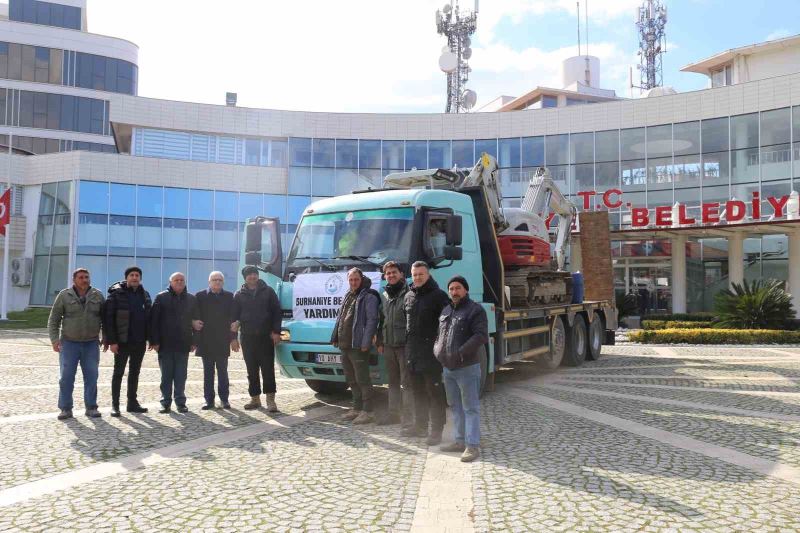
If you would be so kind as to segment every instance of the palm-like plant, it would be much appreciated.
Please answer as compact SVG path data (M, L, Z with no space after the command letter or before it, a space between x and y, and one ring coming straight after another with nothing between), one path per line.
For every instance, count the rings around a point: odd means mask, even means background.
M783 288L783 282L776 280L757 280L749 283L745 280L743 284L732 284L732 289L721 291L715 296L715 309L717 316L713 323L718 327L740 329L783 329L787 327L789 321L795 317L795 311L792 306L791 297Z

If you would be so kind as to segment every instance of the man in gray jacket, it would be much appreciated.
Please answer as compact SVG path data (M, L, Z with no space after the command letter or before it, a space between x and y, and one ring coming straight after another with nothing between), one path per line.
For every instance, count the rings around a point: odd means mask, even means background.
M99 367L99 349L102 309L105 302L101 292L90 286L90 272L84 268L78 268L72 273L73 286L63 290L56 297L49 316L48 325L49 335L53 350L59 353L60 376L58 405L60 410L58 420L64 420L72 417L74 383L79 363L83 376L85 413L87 417L97 418L101 416L97 408L97 383Z
M341 417L344 420L352 420L354 424L366 424L374 421L373 391L369 370L370 350L379 325L380 296L371 286L371 281L359 268L352 268L348 273L349 290L344 297L331 338L331 343L342 352L342 362L346 378L351 389L353 400L353 409Z

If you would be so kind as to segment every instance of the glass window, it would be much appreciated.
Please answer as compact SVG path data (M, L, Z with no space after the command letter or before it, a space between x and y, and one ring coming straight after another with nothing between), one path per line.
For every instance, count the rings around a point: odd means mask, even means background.
M704 153L702 157L703 171L703 179L704 185L707 183L711 184L722 183L727 183L730 175L729 152L725 152L709 153Z
M57 214L70 214L70 208L71 182L67 181L58 182L56 197L55 212Z
M214 203L215 220L237 221L237 193L233 192L216 191L214 194L215 198Z
M595 170L596 190L599 191L620 186L619 185L620 170L618 162L604 162L595 164Z
M193 219L213 220L213 211L212 207L213 201L213 191L205 190L192 189L190 192L190 218Z
M279 167L286 167L288 159L288 145L286 140L273 140L270 141L270 166Z
M185 258L187 255L188 233L188 222L186 219L166 218L163 221L163 257L181 257Z
M570 135L570 163L593 163L594 159L594 134L590 132L588 133L579 133Z
M336 194L335 169L331 168L319 168L315 167L312 171L312 191L315 196L333 196Z
M621 160L627 160L636 159L644 157L646 152L645 147L645 128L634 128L632 129L624 129L620 131L621 154Z
M700 121L691 122L677 123L673 125L673 150L675 155L688 155L700 153Z
M168 187L164 189L164 216L172 218L188 218L189 194L189 189L168 188Z
M143 186L139 185L137 188L138 199L137 197L137 215L148 217L162 217L163 195L163 190L161 187Z
M579 164L571 166L572 172L570 191L574 194L580 191L594 191L594 168L593 164L589 163L587 164ZM582 207L583 202L579 201L579 207Z
M659 157L671 156L672 152L672 124L651 127L647 127L646 131L647 139L647 159Z
M608 130L608 131L595 132L595 160L604 162L615 161L619 161L619 130Z
M189 219L189 258L212 259L213 239L213 223L209 220L205 220Z
M570 191L568 187L569 185L569 180L570 170L569 165L549 165L547 167L550 171L555 184L564 194L568 194Z
M108 213L109 191L109 184L104 182L80 181L79 188L79 211L86 213ZM43 187L43 200L45 197L45 187L52 184L48 184Z
M370 187L377 188L381 187L383 178L382 171L378 169L362 169L358 171L356 190L365 189Z
M791 128L791 116L789 107L770 111L761 112L760 116L761 126L761 146L766 146L786 143L790 142Z
M90 275L90 280L91 286L96 288L105 295L106 289L110 284L107 280L106 272L107 266L107 260L105 256L81 255L76 255L76 267L89 269Z
M159 258L152 258L136 257L136 263L142 270L142 282L143 284L151 294L152 299L162 289L161 278L162 260Z
M305 209L310 203L310 198L301 196L288 196L288 213L287 220L288 224L298 224Z
M429 163L430 168L443 168L448 169L452 167L450 140L444 141L440 140L438 141L429 141L428 151Z
M52 255L50 258L47 282L47 291L45 304L50 305L54 302L56 296L70 281L67 272L69 259L67 255Z
M483 153L487 153L497 158L497 139L480 139L475 141L475 161L469 166L473 166L477 160Z
M759 137L758 130L759 126L758 121L758 113L750 113L752 114L740 115L731 117L730 121L731 148L734 149L757 147Z
M238 258L238 245L240 238L238 230L238 224L235 222L221 221L217 220L214 226L214 257L220 259L227 259L234 260Z
M694 184L699 183L701 173L700 160L700 155L686 155L680 156L676 155L674 159L672 175L675 182L687 183Z
M340 195L349 194L353 191L358 189L359 187L358 171L353 169L336 169L335 174L335 184L334 195ZM313 194L317 195L316 189Z
M109 233L112 237L109 240L109 255L134 255L135 229L135 217L131 216L124 216L112 214L109 218Z
M672 157L665 157L661 158L650 158L647 160L648 164L648 189L663 188L671 188L673 180L672 171Z
M287 186L289 195L311 195L311 185L312 177L310 168L302 167L289 167L288 174L288 184Z
M381 169L381 141L377 140L359 140L359 168L372 168Z
M557 96L543 95L541 100L543 109L544 108L553 108L557 107Z
M761 177L762 181L777 180L785 179L791 177L791 145L787 143L762 147L760 151Z
M239 193L239 220L242 221L259 216L263 215L263 200L262 195L249 193Z
M136 223L136 256L160 257L162 245L162 222L160 218L142 217L138 217Z
M334 167L335 147L335 143L333 139L313 139L313 146L312 165L315 167L327 167L332 168Z
M545 164L549 166L569 163L569 136L566 135L545 136Z
M86 213L79 213L78 218L77 249L77 253L86 254L95 254L105 256L107 252L108 234L109 228L108 215L104 214Z
M731 150L731 179L732 183L741 183L745 182L758 181L759 177L759 152L758 148L749 148L751 149Z
M544 165L544 137L538 136L540 137L523 137L521 140L521 165L524 167L536 167Z
M136 197L136 189L134 185L129 185L112 183L110 187L110 192L111 196L110 203L110 211L112 214L125 215L136 215L135 207Z
M621 179L622 186L631 190L641 190L638 186L644 186L646 182L646 169L644 160L634 160L630 161L623 161L621 165Z
M213 268L213 262L210 260L193 260L189 262L188 269L186 276L187 290L191 293L195 293L208 287L208 277Z
M499 151L498 160L498 165L502 168L519 168L520 164L520 138L508 138L506 139L499 139L498 144Z
M238 288L243 281L239 279L239 270L237 261L233 261L216 259L214 262L214 269L223 273L224 277L224 289L234 292Z
M161 273L162 278L159 286L165 288L169 286L169 278L173 273L180 272L186 274L188 266L187 260L184 258L176 259L178 258L165 258L162 263Z
M474 141L470 140L454 140L452 143L452 155L453 165L462 168L472 168L476 162L474 151Z
M287 197L283 195L278 195L266 194L264 197L264 210L263 215L267 217L276 218L280 219L281 223L285 224L287 220Z
M311 166L311 139L305 138L289 138L289 146L290 166L308 167Z
M255 166L260 164L261 148L261 141L258 139L245 139L245 165L253 165Z
M382 168L386 174L390 170L404 170L404 141L383 141L382 146Z
M419 170L428 168L428 152L427 141L413 141L406 141L405 165L405 169L408 170L415 168Z

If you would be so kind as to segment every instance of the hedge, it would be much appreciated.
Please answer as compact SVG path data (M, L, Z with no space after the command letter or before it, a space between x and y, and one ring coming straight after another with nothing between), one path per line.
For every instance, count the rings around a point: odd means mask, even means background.
M642 330L631 332L629 336L629 341L654 344L670 344L677 343L700 344L791 344L800 343L800 331L772 330L705 329L665 329L661 330Z
M716 317L713 313L707 312L698 312L689 314L681 313L675 314L653 315L648 315L642 318L648 321L666 321L670 322L674 321L693 322L707 322L712 320Z
M682 329L705 329L712 328L713 324L709 321L705 322L693 321L671 321L649 320L644 320L642 323L642 328L646 330Z

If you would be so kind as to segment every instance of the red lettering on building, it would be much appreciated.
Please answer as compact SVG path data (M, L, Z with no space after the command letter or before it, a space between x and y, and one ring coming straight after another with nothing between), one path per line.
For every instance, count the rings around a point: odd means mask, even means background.
M648 209L643 207L632 207L631 210L631 227L641 227L649 225L649 218Z
M782 217L783 213L784 207L788 201L789 197L788 195L784 195L779 200L774 197L768 197L768 201L773 208L775 217Z
M725 214L727 222L733 222L742 220L745 216L746 212L746 207L744 202L739 200L730 200L725 203Z
M591 206L591 197L597 194L595 191L582 191L575 193L579 196L583 198L583 210L590 210Z
M623 203L622 199L612 202L611 199L611 195L614 195L618 197L622 195L622 190L612 188L607 190L603 193L602 198L603 203L606 207L610 209L614 209L620 207Z
M758 191L754 191L752 195L753 197L751 204L752 205L751 210L751 218L754 220L759 220L761 217L761 213L760 194Z
M720 204L717 202L713 202L711 203L703 203L701 209L701 221L703 224L718 223L720 219L719 218L719 208Z
M659 206L655 208L655 226L671 226L671 206Z
M688 217L686 211L686 205L682 204L679 204L678 224L685 225L694 224L696 221L696 219L692 217Z

